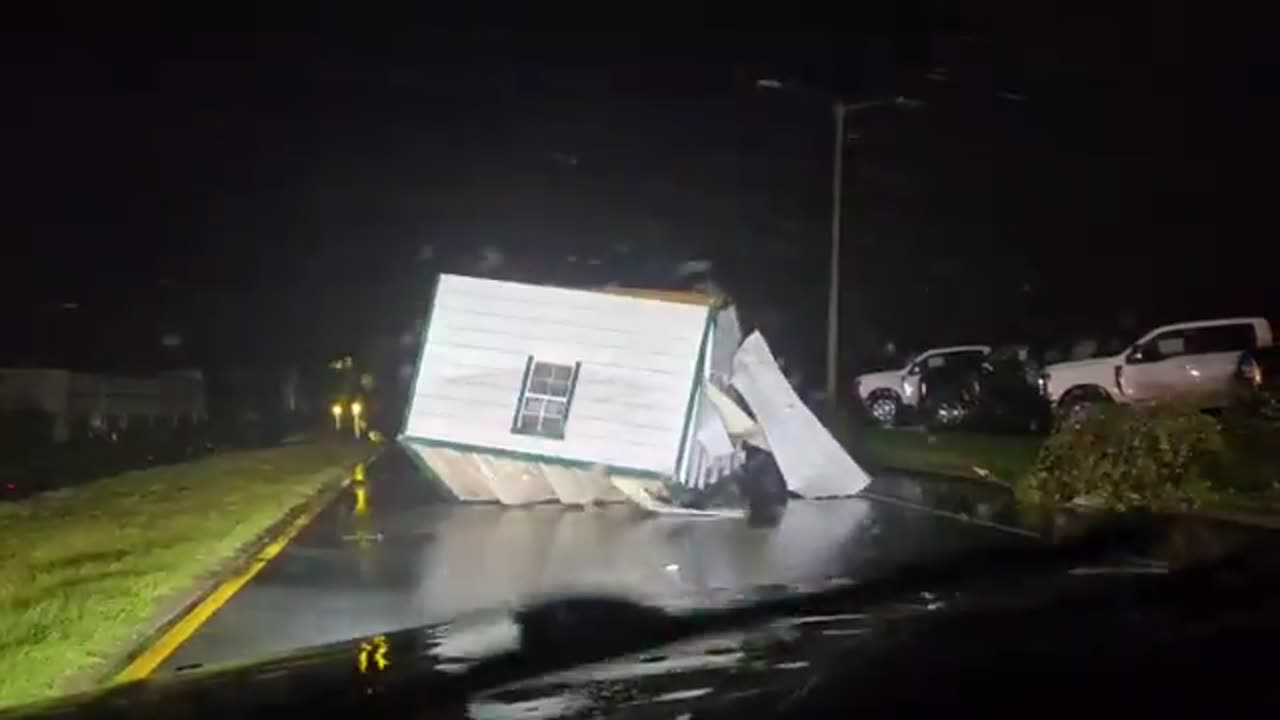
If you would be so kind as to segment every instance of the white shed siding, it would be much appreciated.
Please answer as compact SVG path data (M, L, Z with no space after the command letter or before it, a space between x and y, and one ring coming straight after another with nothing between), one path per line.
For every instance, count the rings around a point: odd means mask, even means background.
M509 282L445 275L440 278L406 424L405 436L662 473L673 471L709 309L701 306ZM528 356L539 360L580 366L563 440L511 433L512 426Z

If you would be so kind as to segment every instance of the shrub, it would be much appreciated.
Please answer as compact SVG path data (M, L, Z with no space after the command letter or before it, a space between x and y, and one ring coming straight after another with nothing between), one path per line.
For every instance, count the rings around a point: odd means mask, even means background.
M1085 499L1114 510L1144 506L1158 509L1189 508L1214 495L1209 480L1221 464L1224 442L1221 426L1215 419L1190 408L1168 405L1160 406L1101 406L1082 418L1059 428L1042 447L1033 470L1019 487L1019 495L1027 501L1056 504Z
M1280 430L1280 388L1272 387L1260 389L1252 388L1241 391L1235 399L1236 401L1231 409L1231 415L1239 419L1268 424L1273 430Z
M1274 493L1280 490L1280 403L1272 396L1259 395L1252 404L1238 404L1224 412L1221 419L1226 447L1221 464L1214 476L1215 485L1225 491L1237 493Z

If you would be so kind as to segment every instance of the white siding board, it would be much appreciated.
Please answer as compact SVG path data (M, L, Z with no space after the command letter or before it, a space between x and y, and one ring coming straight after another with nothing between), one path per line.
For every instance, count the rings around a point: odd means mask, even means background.
M405 433L418 438L666 473L672 473L709 308L701 306L445 275L441 277L422 354ZM581 365L563 441L510 432L528 356L539 360Z
M443 302L483 305L517 304L526 308L530 299L553 304L562 309L594 317L603 310L605 314L617 312L636 312L638 308L660 311L673 305L686 305L663 300L577 289L546 286L453 275L444 275L441 279L447 279L451 284L449 295ZM609 323L602 323L600 327L610 327Z
M668 362L673 358L684 358L682 339L668 337L668 327L654 328L652 332L637 333L633 330L625 333L563 324L554 324L532 319L518 320L493 316L478 316L464 309L447 314L448 322L441 326L438 341L481 347L509 348L511 342L565 344L590 347L599 350L614 350L641 356L658 356Z
M644 323L623 315L641 338L626 344L599 342L584 332L576 336L570 332L553 335L539 335L532 326L524 325L505 333L498 329L478 329L446 320L430 332L434 350L466 353L465 357L486 365L502 362L502 358L515 354L526 354L530 351L561 353L571 349L582 355L584 360L639 372L670 373L674 367L686 363L687 355L679 350L689 341L647 340L643 335L652 329L652 324L661 324L661 318L652 318Z
M662 463L654 462L654 444L644 443L633 437L620 437L615 433L596 436L585 434L577 440L578 446L584 448L583 453L592 457L570 456L563 452L563 442L535 436L512 434L503 444L468 442L473 438L491 434L491 424L477 421L459 422L433 416L424 418L416 429L417 435L433 440L482 449L486 448L629 468L662 472ZM672 458L668 457L664 464L669 473Z

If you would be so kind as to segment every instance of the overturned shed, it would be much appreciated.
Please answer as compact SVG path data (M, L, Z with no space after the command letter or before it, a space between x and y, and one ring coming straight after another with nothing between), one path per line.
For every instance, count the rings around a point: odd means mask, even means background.
M418 363L401 442L428 473L462 501L493 501L514 505L552 501L579 504L624 500L662 502L663 487L709 487L741 464L746 443L772 449L784 473L798 473L794 491L804 495L851 494L865 485L865 476L791 391L758 334L745 344L734 308L716 297L695 293L619 289L581 290L443 274L439 280ZM740 393L751 407L744 408L731 396ZM845 477L822 478L829 471Z

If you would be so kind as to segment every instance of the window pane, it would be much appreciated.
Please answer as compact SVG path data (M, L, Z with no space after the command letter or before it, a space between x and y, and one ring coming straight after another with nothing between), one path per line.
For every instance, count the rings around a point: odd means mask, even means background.
M576 365L534 361L531 365L523 393L514 432L539 435L562 440L568 409L568 399L574 385Z
M1236 352L1252 348L1257 344L1252 325L1245 324L1197 328L1189 331L1189 338L1187 351L1193 353L1205 353Z
M543 411L544 416L552 418L564 418L565 404L563 401L551 400L546 400Z
M1184 354L1185 350L1185 339L1181 334L1161 336L1156 339L1156 347L1161 356L1166 357L1174 356Z

